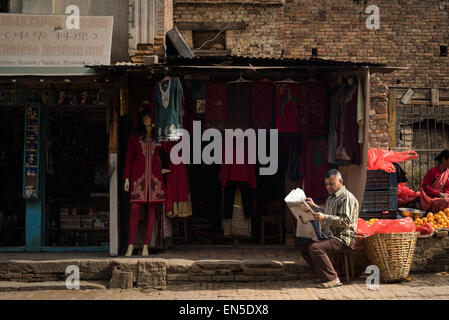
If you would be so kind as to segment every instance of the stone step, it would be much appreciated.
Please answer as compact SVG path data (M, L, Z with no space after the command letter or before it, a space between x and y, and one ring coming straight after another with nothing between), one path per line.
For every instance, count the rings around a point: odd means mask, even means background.
M66 269L69 265L79 267L80 281L103 281L108 282L111 288L130 288L134 287L151 288L159 288L169 285L174 285L189 282L245 282L298 280L309 278L307 265L290 260L255 259L245 260L204 259L198 260L147 258L108 258L104 259L63 260L47 261L13 260L0 261L0 282L28 283L32 287L33 283L52 282L64 282L67 276Z
M65 281L56 281L34 282L30 283L26 282L8 281L0 281L0 292L25 291L31 291L54 290L68 290ZM80 281L80 290L103 290L107 289L108 282L92 282Z

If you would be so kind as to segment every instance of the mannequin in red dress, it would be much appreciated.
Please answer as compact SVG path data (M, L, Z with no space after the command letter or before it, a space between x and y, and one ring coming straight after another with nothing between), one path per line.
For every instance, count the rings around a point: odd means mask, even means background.
M160 146L151 136L152 127L151 110L145 109L139 114L139 131L137 134L131 133L128 143L124 175L125 180L124 189L126 192L130 192L130 200L131 206L129 228L129 237L128 248L125 256L131 256L134 248L134 242L137 230L139 218L139 214L142 207L147 207L147 223L142 256L148 256L148 246L151 239L152 232L154 225L156 212L155 209L157 204L161 204L165 202L165 194L164 181L162 177L163 173L169 172L169 170L162 170L161 162L158 153Z

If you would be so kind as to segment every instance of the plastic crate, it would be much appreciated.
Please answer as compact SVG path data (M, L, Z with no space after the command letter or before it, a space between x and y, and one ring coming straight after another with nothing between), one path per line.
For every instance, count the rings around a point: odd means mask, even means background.
M387 172L382 170L367 170L367 174L365 190L371 191L384 190L393 189L397 189L398 185L397 180L397 176L396 172L392 173Z
M366 212L374 212L392 211L396 211L398 207L397 192L396 188L395 190L377 191L365 191L362 204L362 208L361 212L365 213Z
M368 212L360 213L359 218L366 220L373 219L371 218L382 219L396 219L398 218L397 213L396 211L389 211L388 213L376 212Z

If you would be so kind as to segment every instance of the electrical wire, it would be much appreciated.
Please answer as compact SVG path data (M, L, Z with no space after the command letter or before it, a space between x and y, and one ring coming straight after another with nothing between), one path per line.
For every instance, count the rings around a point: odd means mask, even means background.
M230 20L226 25L224 29L220 30L215 37L211 39L204 42L200 47L193 50L193 52L195 52L202 49L205 45L213 41L215 41L222 32L226 31L231 22ZM248 1L249 0L244 0L244 1L237 10L235 14L236 17L237 15L240 10Z

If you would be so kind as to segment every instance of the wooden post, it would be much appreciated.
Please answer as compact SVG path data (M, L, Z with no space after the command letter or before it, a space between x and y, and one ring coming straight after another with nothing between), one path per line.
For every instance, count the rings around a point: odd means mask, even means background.
M397 140L396 131L396 120L397 122L396 115L396 95L395 91L390 91L389 101L388 108L388 129L389 147L396 147Z
M110 226L109 230L110 236L110 244L109 246L110 256L117 256L119 247L119 226L118 203L118 176L117 171L118 167L118 123L119 101L119 96L115 90L111 97L112 105L111 107L112 111L112 115L109 140L109 166L110 188L110 198L109 202L110 214Z

